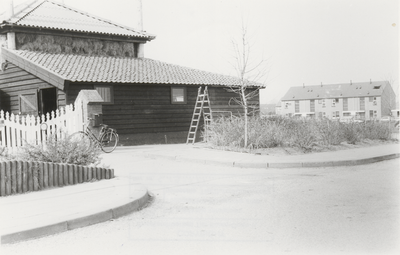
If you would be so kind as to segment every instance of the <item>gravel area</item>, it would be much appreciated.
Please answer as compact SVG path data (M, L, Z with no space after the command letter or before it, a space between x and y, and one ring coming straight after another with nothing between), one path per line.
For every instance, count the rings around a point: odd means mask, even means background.
M168 160L153 160L141 157L127 150L115 152L112 163L105 155L104 162L119 169L115 174L129 178L133 184L138 183L146 185L153 196L153 202L147 207L130 215L111 221L51 236L19 243L1 246L0 254L6 254L161 254L375 254L399 254L400 200L399 169L400 159L390 160L368 165L345 167L286 169L244 169L218 166L200 165Z

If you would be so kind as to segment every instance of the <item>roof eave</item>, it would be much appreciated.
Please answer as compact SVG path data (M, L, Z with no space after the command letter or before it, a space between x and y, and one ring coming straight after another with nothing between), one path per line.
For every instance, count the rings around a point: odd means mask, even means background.
M40 66L29 60L23 58L9 50L5 48L2 48L1 51L2 56L5 60L10 62L32 74L54 86L59 89L64 90L66 82L66 78L61 76L60 75Z

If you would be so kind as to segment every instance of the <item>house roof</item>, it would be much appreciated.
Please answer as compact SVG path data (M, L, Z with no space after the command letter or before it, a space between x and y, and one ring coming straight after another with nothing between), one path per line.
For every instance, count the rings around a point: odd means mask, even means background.
M60 3L47 0L42 1L34 1L29 3L25 3L15 8L15 13L11 18L4 20L4 17L0 19L2 22L1 26L10 25L24 27L28 27L54 29L65 31L81 32L90 33L110 35L130 36L147 40L151 40L155 38L155 36L145 32L136 31L132 28L112 22L78 10Z
M204 85L221 86L240 86L241 80L235 77L227 76L176 65L145 58L128 58L78 55L64 54L55 54L18 50L10 50L2 48L2 56L8 61L20 67L59 88L62 89L65 81L76 82L93 82L116 83L160 84ZM263 84L246 81L246 86L264 88Z
M320 85L292 87L290 88L281 100L285 101L316 99L338 98L355 97L381 96L384 89L388 84L384 81L376 81L374 82L346 83L340 84Z

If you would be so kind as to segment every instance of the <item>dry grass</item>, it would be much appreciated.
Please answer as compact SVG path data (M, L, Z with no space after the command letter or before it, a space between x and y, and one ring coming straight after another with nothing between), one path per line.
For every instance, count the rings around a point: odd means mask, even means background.
M394 129L385 123L375 122L351 123L343 123L326 119L296 119L273 116L275 117L263 118L255 117L250 119L249 123L248 148L243 148L244 140L244 122L242 118L235 117L231 119L229 118L221 118L216 120L209 126L208 133L209 146L230 150L241 151L252 151L276 148L288 154L296 153L299 151L303 153L328 150L345 145L353 145L362 144L367 141L378 142L390 142L393 130Z

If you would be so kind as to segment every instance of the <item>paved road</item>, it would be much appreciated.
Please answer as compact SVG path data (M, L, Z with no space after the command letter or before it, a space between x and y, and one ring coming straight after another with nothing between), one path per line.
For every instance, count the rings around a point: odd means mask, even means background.
M139 183L145 184L154 195L154 200L150 206L140 211L116 220L43 238L10 245L2 245L1 254L192 254L354 254L394 254L400 250L399 168L400 160L398 159L367 165L348 167L297 169L243 169L218 166L214 167L167 160L153 160L141 157L134 152L121 150L113 153L111 157L105 156L105 163L114 166L118 174L130 178L132 184Z

